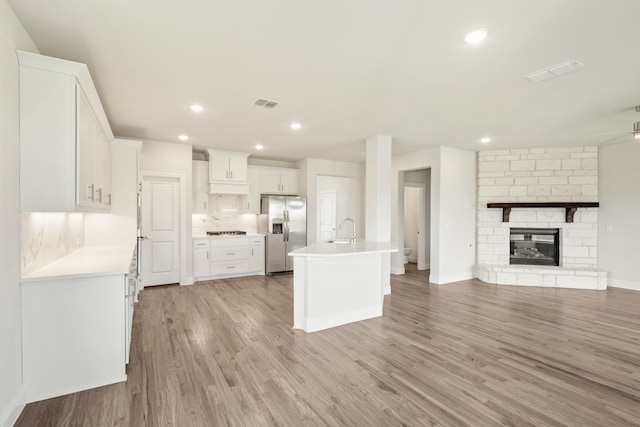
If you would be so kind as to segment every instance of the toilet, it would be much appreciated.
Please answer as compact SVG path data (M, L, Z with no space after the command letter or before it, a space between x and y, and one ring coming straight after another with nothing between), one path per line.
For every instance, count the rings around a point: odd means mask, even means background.
M405 264L409 262L408 259L408 258L411 254L413 249L405 247L404 250L404 262Z

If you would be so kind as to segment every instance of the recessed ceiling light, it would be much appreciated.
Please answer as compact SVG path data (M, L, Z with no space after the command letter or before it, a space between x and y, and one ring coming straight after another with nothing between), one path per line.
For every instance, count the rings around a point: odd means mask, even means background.
M261 150L265 147L262 146L264 145L259 144L255 145L255 149L260 150Z
M301 128L301 124L299 123L293 123L290 125L292 129L296 129L296 130Z
M481 42L486 39L489 33L489 30L485 28L479 28L481 29L476 29L465 34L464 41L468 44L476 44Z
M190 109L195 112L202 112L204 108L200 105L194 104L190 106Z
M480 142L485 144L490 142L491 140L491 138L487 137L482 137L480 140Z
M179 135L178 139L179 138L182 141L186 141L190 138L186 135Z

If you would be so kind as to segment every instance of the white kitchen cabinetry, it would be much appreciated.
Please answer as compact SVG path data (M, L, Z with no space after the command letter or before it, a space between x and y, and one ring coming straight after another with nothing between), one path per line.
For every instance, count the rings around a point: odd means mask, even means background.
M210 188L209 192L213 194L248 194L249 190L249 185L247 181L247 159L249 154L245 153L215 150L207 150L209 157L209 178Z
M202 161L194 160L192 163L192 213L208 213L208 199L209 195L207 189L209 169L209 165L207 161Z
M249 193L245 196L242 197L242 213L249 214L260 214L260 200L261 196L260 189L260 168L250 165L249 164L247 173L249 186Z
M264 236L259 236L255 237L250 237L250 251L249 266L249 270L253 272L262 272L264 275L265 265L265 240Z
M110 142L114 138L86 65L26 52L18 51L20 69L20 203L22 212L103 212L110 210L111 200Z
M195 281L254 275L264 275L264 258L265 260L264 236L243 236L194 238L194 277Z
M299 170L287 168L260 167L260 194L276 194L297 195L299 192Z
M246 238L217 238L211 239L211 272L212 276L223 276L244 275L249 271L248 258L249 250L248 243L248 239Z
M210 276L210 238L204 238L202 239L193 239L193 274L196 279L206 278Z

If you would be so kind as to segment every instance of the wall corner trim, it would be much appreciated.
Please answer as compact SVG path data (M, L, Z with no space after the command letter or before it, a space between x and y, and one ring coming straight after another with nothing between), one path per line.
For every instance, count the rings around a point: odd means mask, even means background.
M14 397L4 409L0 413L0 427L12 427L18 419L24 408L26 404L26 389L22 385Z

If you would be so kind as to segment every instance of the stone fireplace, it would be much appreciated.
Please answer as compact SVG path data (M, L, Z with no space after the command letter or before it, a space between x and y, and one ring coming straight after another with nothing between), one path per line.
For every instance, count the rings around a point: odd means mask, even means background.
M554 147L546 148L486 151L478 153L477 269L478 277L483 281L496 284L594 289L606 289L606 273L597 269L598 232L598 209L593 202L598 202L598 147ZM514 239L521 240L518 252L523 258L536 259L535 253L545 251L542 241L550 237L525 237L525 233L512 233L512 230L551 230L556 233L558 248L553 265L533 262L512 263ZM520 204L527 207L511 207L505 214L504 209L490 208L487 204ZM537 207L547 205L554 206L561 203L572 204L580 203L581 207L569 210L561 207Z

